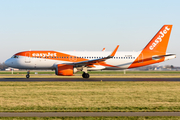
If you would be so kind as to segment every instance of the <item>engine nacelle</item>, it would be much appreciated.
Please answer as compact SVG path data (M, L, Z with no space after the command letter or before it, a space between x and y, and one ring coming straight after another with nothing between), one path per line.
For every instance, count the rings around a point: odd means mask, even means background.
M56 64L56 72L55 70L56 75L63 76L73 76L74 73L78 71L77 70L76 67L75 69L73 65L62 64L58 64L57 66Z

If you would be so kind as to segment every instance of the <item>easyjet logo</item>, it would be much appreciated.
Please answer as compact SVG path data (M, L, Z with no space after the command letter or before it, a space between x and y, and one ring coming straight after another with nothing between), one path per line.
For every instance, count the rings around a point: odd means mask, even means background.
M161 41L162 43L162 38L166 35L164 34L168 34L166 33L171 29L166 26L164 30L160 31L160 33L158 34L160 34L157 38L152 44L149 48L151 50L153 50Z
M56 53L52 53L48 52L49 53L32 53L32 56L35 57L41 56L42 57L47 57L52 56L50 57L57 56Z

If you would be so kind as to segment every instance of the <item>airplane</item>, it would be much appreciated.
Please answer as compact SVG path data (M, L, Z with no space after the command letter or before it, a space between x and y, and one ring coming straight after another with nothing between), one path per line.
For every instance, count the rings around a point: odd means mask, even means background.
M113 52L103 51L48 51L25 51L14 54L12 57L5 61L5 64L10 67L29 70L46 69L55 70L55 74L61 76L73 76L74 74L75 73L79 71L83 71L82 77L85 78L89 78L90 76L87 71L106 70L119 70L135 68L157 63L176 58L176 54L168 53L166 53L168 43L170 36L171 31L172 29L172 25L164 25L158 32L145 47L143 50L135 52L136 51L130 52L117 52L119 45L115 48ZM27 78L31 77L30 76L28 70L26 77ZM132 44L136 44L135 42Z

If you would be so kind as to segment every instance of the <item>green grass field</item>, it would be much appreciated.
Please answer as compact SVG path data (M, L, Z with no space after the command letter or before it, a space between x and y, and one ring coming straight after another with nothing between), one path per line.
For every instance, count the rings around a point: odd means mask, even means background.
M180 71L126 71L126 74L180 74ZM120 74L118 75L124 74L124 71L88 71L88 73L93 74ZM39 74L55 74L55 71L31 71L30 73L32 74L36 74L34 73L37 72ZM28 72L26 71L13 71L13 74L25 74ZM10 71L0 71L0 74L12 74L12 72ZM82 72L78 72L75 74L82 74Z
M0 120L179 120L180 118L180 117L0 117Z
M126 74L124 74L124 71L89 71L91 72L87 72L90 74L90 78L180 78L180 71L126 71ZM54 71L31 71L30 78L82 78L82 72L79 72L77 73L73 76L57 76ZM0 71L0 78L25 78L26 72L27 71L14 71L13 74L9 71ZM34 74L37 73L39 74Z
M95 111L180 111L180 82L0 82L0 112L15 112L38 111L88 111L86 112Z

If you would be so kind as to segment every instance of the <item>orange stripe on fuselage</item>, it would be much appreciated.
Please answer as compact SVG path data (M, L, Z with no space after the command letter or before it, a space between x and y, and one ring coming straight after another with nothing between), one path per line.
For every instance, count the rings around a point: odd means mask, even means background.
M76 56L70 55L63 53L52 51L23 51L25 52L20 52L14 55L22 56L29 57L33 58L31 57L33 57L45 59L54 60L58 60L70 62L79 62L88 60L89 59L81 58L80 58Z

